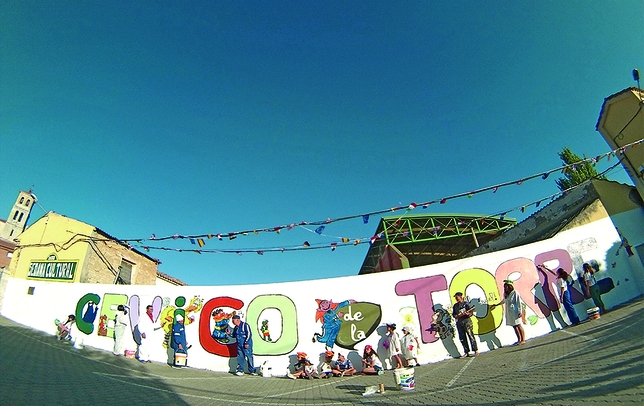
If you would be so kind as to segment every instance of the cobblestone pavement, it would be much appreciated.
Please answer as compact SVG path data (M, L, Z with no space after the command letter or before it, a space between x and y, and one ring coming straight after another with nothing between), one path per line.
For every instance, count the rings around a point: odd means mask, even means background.
M532 340L520 347L506 347L482 354L475 358L449 360L415 368L416 389L409 391L396 391L392 371L380 376L358 376L309 381L232 375L188 368L179 371L158 363L144 364L90 348L75 350L67 343L56 341L52 336L21 326L0 316L0 405L60 404L65 405L109 404L192 405L248 404L257 405L330 405L369 404L440 405L457 404L546 405L644 404L644 353L642 349L644 299L640 298L595 320ZM385 392L362 397L365 387L385 383Z

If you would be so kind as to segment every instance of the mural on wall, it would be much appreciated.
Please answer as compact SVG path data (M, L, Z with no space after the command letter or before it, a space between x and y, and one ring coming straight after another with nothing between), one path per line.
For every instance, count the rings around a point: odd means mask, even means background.
M188 326L195 321L195 314L200 311L203 306L203 300L198 296L194 296L191 300L188 306L184 309L182 308L186 303L186 299L182 296L178 296L175 300L174 306L170 304L170 298L167 297L163 299L163 306L165 306L161 312L159 320L164 333L163 347L167 348L169 347L172 334L172 330L174 323L175 316L179 314L184 318L184 326Z
M335 303L330 300L315 299L318 304L315 320L322 322L322 334L316 332L313 336L313 342L325 343L326 349L333 349L337 336L339 333L343 314L336 311L337 307L343 307L351 303L355 303L355 300L346 300L339 303Z
M177 314L183 315L187 326L197 324L198 341L202 350L216 357L233 358L237 356L237 346L230 334L232 317L237 314L249 324L254 335L254 356L279 356L291 354L300 343L298 321L302 316L303 332L308 338L307 343L323 344L325 350L339 348L352 350L365 341L382 340L382 333L378 330L383 316L382 304L348 299L336 302L328 298L300 302L300 309L289 296L278 294L260 294L247 303L235 297L221 296L206 300L195 294L189 302L182 296L178 296L172 301L170 297L155 296L150 303L143 303L138 295L127 296L121 293L105 293L102 297L94 293L87 293L77 301L76 313L78 330L87 335L95 334L100 337L113 338L113 320L118 304L129 305L131 325L136 326L147 305L153 305L153 319L164 329L165 339L159 346L168 347L171 328ZM455 340L454 320L451 315L455 292L464 292L476 309L475 315L472 319L478 340L492 349L502 346L497 332L503 325L504 312L501 306L491 309L488 305L500 302L503 282L509 278L524 301L528 315L526 322L533 326L543 320L540 325L552 330L568 326L569 322L562 309L555 286L556 278L552 273L537 268L535 264L546 264L551 269L562 268L573 275L575 282L571 289L573 304L587 301L574 264L582 264L580 253L597 244L592 238L570 245L572 253L564 249L555 249L539 253L532 259L521 257L509 259L499 263L493 272L478 266L465 268L447 276L439 274L392 281L390 289L400 298L408 298L416 305L398 307L391 320L411 328L425 345L440 342L450 356L460 356ZM603 294L615 288L611 278L603 278ZM310 325L319 328L310 340ZM313 311L313 322L303 322ZM426 354L433 347L421 347Z
M367 302L357 302L354 300L347 300L337 303L333 302L332 300L316 299L318 306L316 311L315 322L322 322L322 333L314 333L312 341L325 344L325 350L332 350L335 344L343 348L351 350L355 348L355 345L363 341L369 337L377 327L380 322L382 315L380 305Z
M226 312L221 308L216 308L212 314L213 324L211 337L220 343L224 344L228 344L232 340L236 340L229 335L231 330L230 325L230 321L236 313L235 309L231 313Z

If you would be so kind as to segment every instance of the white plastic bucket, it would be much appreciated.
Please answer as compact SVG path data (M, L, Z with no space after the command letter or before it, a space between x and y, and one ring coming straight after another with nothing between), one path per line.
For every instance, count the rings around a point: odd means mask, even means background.
M264 378L268 378L272 377L272 367L270 366L264 366L262 371L262 375Z
M393 370L396 385L399 390L413 390L415 386L414 367L408 368L402 368Z
M600 310L598 307L594 307L587 310L587 314L590 320L600 319Z

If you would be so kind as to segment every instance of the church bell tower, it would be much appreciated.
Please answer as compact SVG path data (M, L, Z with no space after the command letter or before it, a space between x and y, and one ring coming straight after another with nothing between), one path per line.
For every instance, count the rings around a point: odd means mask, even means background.
M13 206L5 224L0 234L0 238L7 240L12 241L20 235L24 231L33 206L36 201L36 197L32 194L31 188L28 192L20 191L15 203Z

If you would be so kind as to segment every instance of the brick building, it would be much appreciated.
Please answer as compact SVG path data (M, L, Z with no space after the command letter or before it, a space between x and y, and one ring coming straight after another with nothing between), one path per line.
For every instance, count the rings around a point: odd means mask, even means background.
M100 229L82 222L53 212L49 212L26 229L16 240L16 246L9 267L10 277L60 282L151 285L156 285L159 278L167 283L169 278L164 274L159 277L158 266L160 261L149 256L124 244ZM183 283L175 278L171 278L174 284L182 285Z

